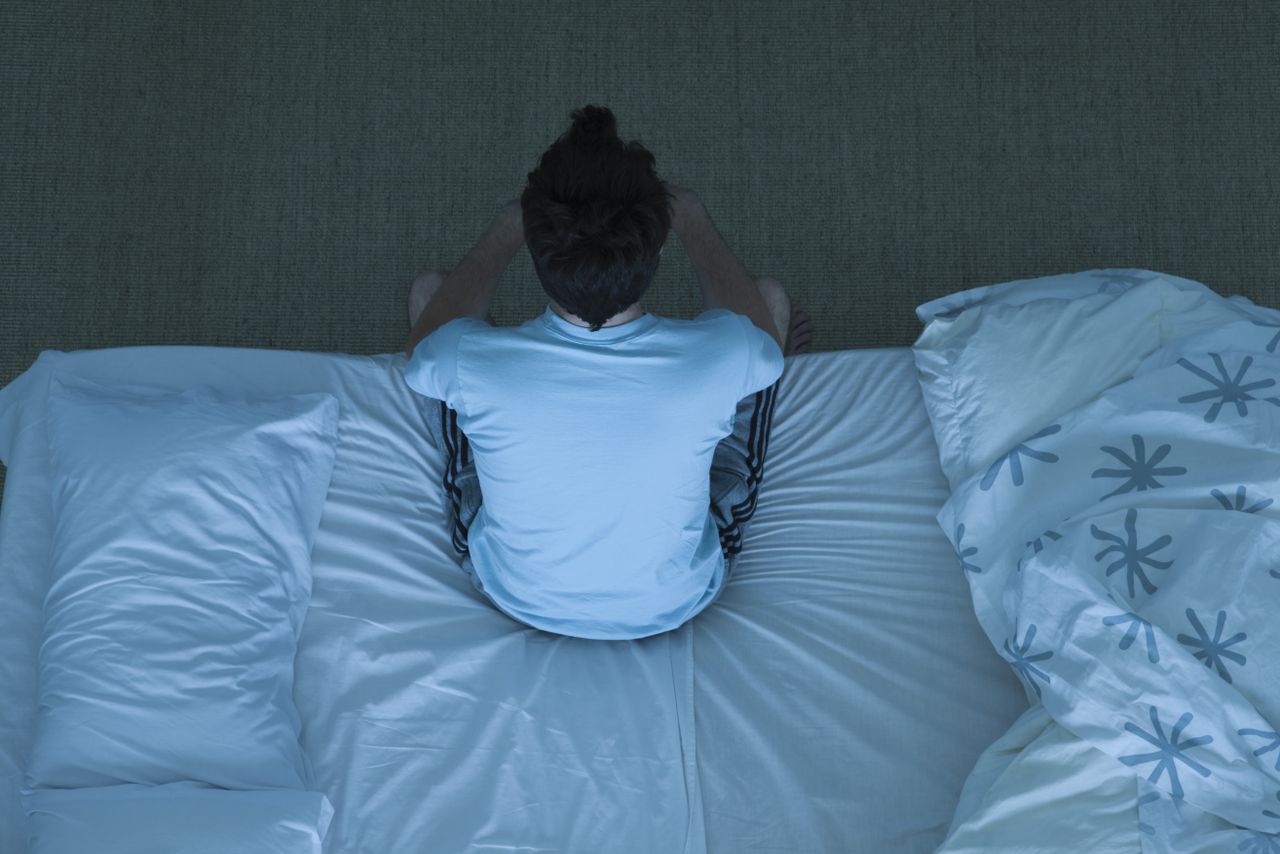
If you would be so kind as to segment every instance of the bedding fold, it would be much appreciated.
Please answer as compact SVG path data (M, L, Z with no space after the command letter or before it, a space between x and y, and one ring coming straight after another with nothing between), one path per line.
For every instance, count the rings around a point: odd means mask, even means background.
M1020 389L1022 405L1006 419L995 408L949 406L930 409L935 428L983 438L969 445L994 450L952 459L953 491L937 518L959 557L983 631L1054 725L1109 758L1108 780L1123 773L1146 785L1126 787L1143 851L1198 851L1194 827L1212 824L1240 846L1255 836L1280 839L1280 597L1280 354L1280 312L1179 286L1154 273L1088 295L1011 304L974 301L961 308L962 335L922 334L922 384L988 388L994 400L1014 397L1002 377ZM1092 314L1114 313L1108 324L1074 336L1058 324L1054 352L1006 350L995 367L991 355L948 361L942 353L993 354L1000 348L988 335L1021 324L1019 341L1043 341L1071 308L1087 303ZM1045 359L1097 365L1099 353L1122 352L1129 364L1056 370L1066 386L1037 389ZM968 819L953 824L944 852L962 851L966 825L1025 808L1013 800L975 809ZM1074 800L1077 822L1105 820L1083 796ZM1125 304L1135 307L1130 325L1121 321ZM1062 766L1064 778L1079 768Z

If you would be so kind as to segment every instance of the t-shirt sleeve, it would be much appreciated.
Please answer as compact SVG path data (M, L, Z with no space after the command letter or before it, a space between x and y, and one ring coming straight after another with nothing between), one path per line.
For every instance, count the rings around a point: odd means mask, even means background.
M463 403L458 376L458 362L459 346L464 335L479 328L490 328L488 324L478 319L466 317L453 319L434 330L417 344L405 367L405 381L412 389L422 395L445 402L450 408L463 415L468 414Z
M755 393L770 386L777 381L783 372L785 365L784 355L776 340L758 327L745 315L731 313L737 320L745 337L745 344L747 367L744 387L738 399Z

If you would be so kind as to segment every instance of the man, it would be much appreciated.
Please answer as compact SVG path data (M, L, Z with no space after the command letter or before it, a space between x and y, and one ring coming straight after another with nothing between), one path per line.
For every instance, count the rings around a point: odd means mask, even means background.
M754 512L784 355L808 351L809 320L774 279L751 277L727 248L695 193L657 180L652 155L637 143L621 143L611 111L589 106L573 113L573 127L544 153L519 201L507 205L467 257L449 272L421 274L411 290L405 381L425 398L426 427L448 458L444 482L454 544L473 583L502 613L537 629L583 638L635 639L673 630L718 598L741 550L742 526ZM674 229L695 265L707 310L690 322L645 313L638 300L651 283L668 234ZM525 242L550 303L543 315L518 327L498 329L484 320L500 273Z

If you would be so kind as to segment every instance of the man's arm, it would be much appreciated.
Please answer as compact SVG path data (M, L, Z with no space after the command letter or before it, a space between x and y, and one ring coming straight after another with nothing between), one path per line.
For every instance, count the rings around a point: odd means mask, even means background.
M783 350L785 340L777 329L768 306L753 278L727 246L700 200L690 191L681 189L678 193L682 206L675 230L693 264L707 309L725 308L745 316L755 325L775 340Z
M483 320L488 313L500 277L524 241L522 215L518 201L512 201L502 209L473 248L449 273L427 303L410 334L406 347L406 358L411 358L413 351L423 338L450 321L462 317L472 317Z

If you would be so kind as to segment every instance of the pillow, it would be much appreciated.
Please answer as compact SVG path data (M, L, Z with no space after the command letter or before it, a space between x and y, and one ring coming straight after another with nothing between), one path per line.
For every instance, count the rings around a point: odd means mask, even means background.
M50 378L47 420L54 533L38 668L38 709L25 787L74 788L196 780L227 789L309 788L312 771L299 743L300 721L292 696L294 655L311 594L310 556L334 465L338 402L325 393L258 399L228 396L203 387L177 392L106 385L54 373Z
M1201 293L1213 291L1199 282L1143 269L1123 268L1106 268L991 284L948 294L916 307L916 313L921 322L927 324L936 317L953 317L968 308L983 303L1019 305L1046 298L1070 300L1097 294L1120 295L1137 285L1158 279L1162 279L1183 290Z
M917 307L917 315L928 324L912 348L924 401L938 445L942 469L953 490L967 477L1051 422L1054 417L1088 402L1111 385L1133 375L1144 358L1171 339L1231 321L1248 325L1250 315L1238 304L1222 299L1201 283L1144 270L1106 270L1018 281L959 292Z
M322 793L287 790L239 791L202 787L196 783L182 782L153 787L130 784L97 788L36 790L22 794L28 825L27 837L30 854L228 854L319 854L333 814L333 807Z

